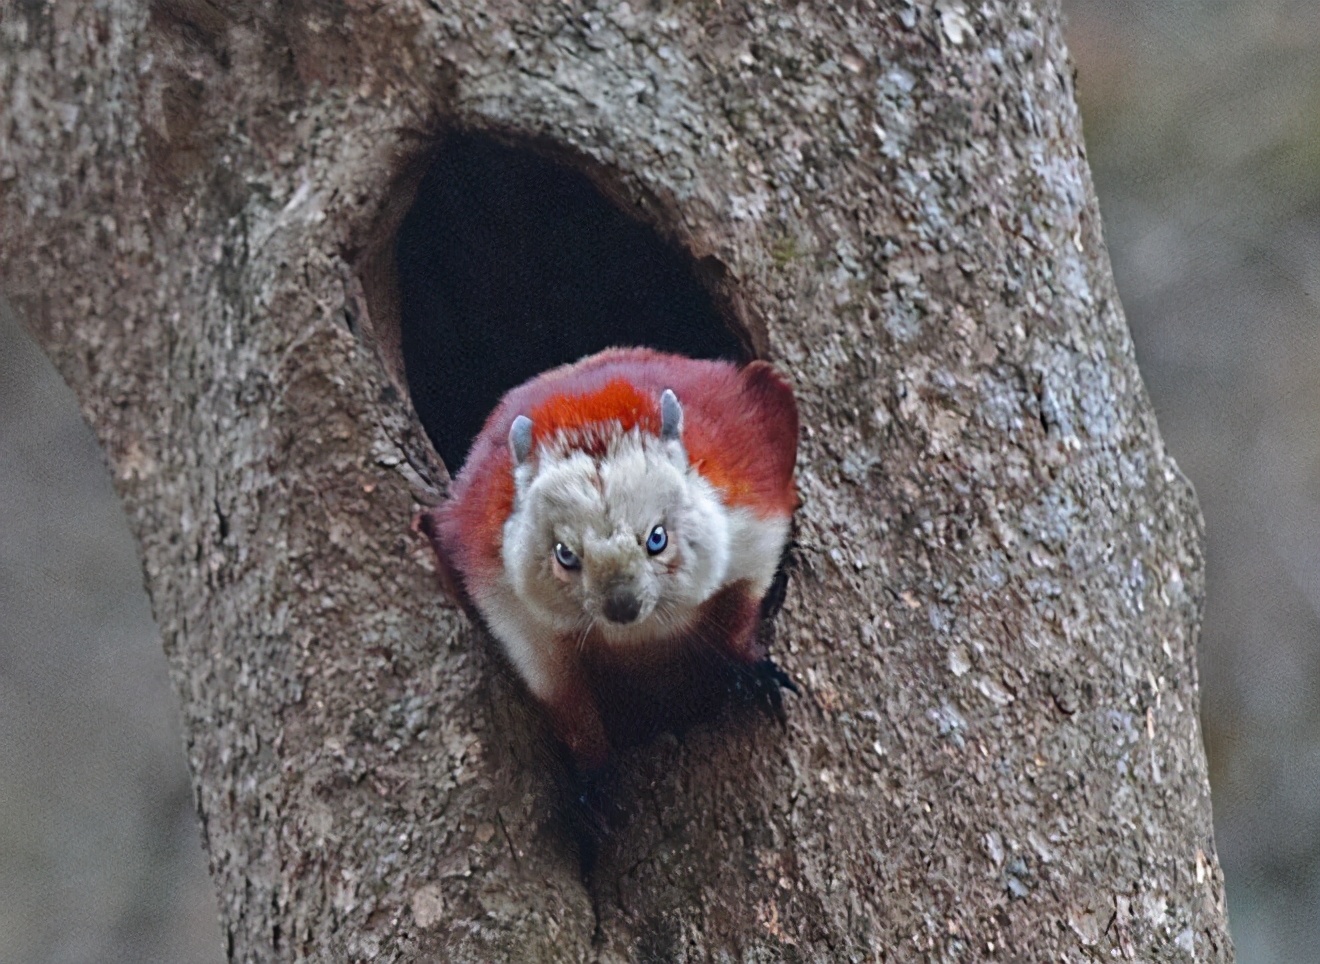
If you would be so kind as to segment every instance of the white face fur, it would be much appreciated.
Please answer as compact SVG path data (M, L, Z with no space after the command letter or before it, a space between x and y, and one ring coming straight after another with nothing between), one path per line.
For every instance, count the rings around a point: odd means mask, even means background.
M514 593L530 615L556 632L585 634L593 627L608 641L624 644L666 638L689 622L698 607L723 585L730 562L730 517L712 486L689 467L681 442L635 431L615 436L601 459L564 444L543 444L515 469L515 506L504 528L503 555L505 572Z

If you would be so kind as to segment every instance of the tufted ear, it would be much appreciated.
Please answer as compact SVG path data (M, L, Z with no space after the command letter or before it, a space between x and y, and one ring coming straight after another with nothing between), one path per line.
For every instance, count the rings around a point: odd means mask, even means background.
M661 414L661 438L666 441L681 441L681 436L683 424L683 415L682 408L674 392L670 389L665 389L661 396L660 402Z
M516 466L524 463L530 454L532 446L533 421L525 415L519 415L514 420L510 428L508 439L511 452Z

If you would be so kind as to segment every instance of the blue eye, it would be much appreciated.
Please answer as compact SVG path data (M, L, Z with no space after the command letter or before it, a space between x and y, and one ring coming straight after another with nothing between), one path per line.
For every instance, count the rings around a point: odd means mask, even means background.
M664 551L667 546L667 534L663 526L657 525L650 533L645 545L649 554L656 555Z
M579 569L581 565L581 561L571 550L561 543L556 543L554 550L555 559L565 570L574 570Z

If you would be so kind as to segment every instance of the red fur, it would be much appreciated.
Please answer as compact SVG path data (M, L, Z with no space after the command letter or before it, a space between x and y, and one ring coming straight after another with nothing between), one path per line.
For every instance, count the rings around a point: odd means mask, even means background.
M562 433L573 438L576 444L583 445L595 456L604 455L604 440L601 433L593 430L602 425L617 424L619 431L628 432L638 428L653 435L659 434L661 427L658 400L642 394L637 387L623 378L615 378L598 389L586 394L557 394L543 401L528 413L533 422L533 439L535 445Z
M503 525L513 508L512 458L507 441L513 419L522 413L533 419L533 448L561 430L582 438L594 427L615 422L625 431L635 428L658 435L660 429L659 398L666 387L675 391L684 411L683 441L692 465L721 493L727 506L749 508L765 517L789 517L798 504L793 479L798 431L798 410L790 387L767 362L755 361L741 368L727 362L691 359L642 348L611 349L545 373L508 392L486 422L451 487L448 500L434 512L433 541L448 567L461 574L467 591L473 595L500 575Z
M625 648L608 646L590 637L581 648L576 674L586 681L591 700L590 706L612 745L621 746L645 741L662 729L682 728L713 713L726 702L730 685L739 668L749 668L767 655L758 638L760 601L744 582L724 587L703 605L694 623L686 632L655 648ZM572 748L571 735L560 728L565 708L556 703L546 708L557 737ZM590 762L573 753L580 769L590 770ZM576 646L577 640L567 640L568 646Z
M799 418L791 389L768 363L757 361L740 368L728 362L697 360L637 348L612 349L545 373L509 392L489 417L452 485L446 502L420 519L418 527L432 540L446 589L468 609L501 575L503 528L514 502L513 462L507 438L514 418L524 414L533 420L533 451L555 437L599 456L611 435L635 430L660 434L660 395L672 388L683 409L682 440L692 467L716 488L729 508L748 508L764 518L787 518L798 504L793 478ZM657 719L693 718L702 705L717 704L728 690L709 660L748 667L766 656L756 637L761 602L744 582L724 587L706 602L688 630L662 647L621 649L592 638L560 641L555 692L544 707L555 731L584 771L604 763L612 736L641 737L658 727Z
M583 772L591 772L605 765L610 755L610 743L598 705L598 699L586 674L576 671L564 674L553 701L543 706L555 735L568 749L577 767ZM562 643L571 647L574 643L570 640Z

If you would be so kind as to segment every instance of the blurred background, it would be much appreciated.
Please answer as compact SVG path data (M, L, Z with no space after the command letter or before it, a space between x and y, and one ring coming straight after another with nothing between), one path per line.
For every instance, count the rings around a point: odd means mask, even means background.
M1196 486L1206 520L1209 594L1199 651L1204 732L1210 759L1217 841L1227 878L1231 926L1242 964L1320 961L1320 3L1315 0L1064 0L1092 164L1114 268L1141 365L1169 448ZM13 321L0 319L0 715L0 962L220 962L222 945L191 801L173 698L127 528L95 443L53 370Z
M1217 844L1227 879L1230 926L1242 964L1320 962L1320 3L1315 0L1064 0L1088 148L1114 271L1141 367L1167 446L1196 487L1206 524L1208 595L1199 651L1203 730L1209 755Z

